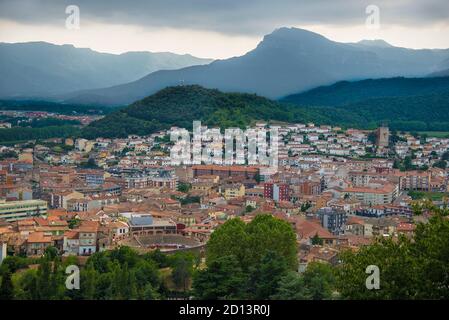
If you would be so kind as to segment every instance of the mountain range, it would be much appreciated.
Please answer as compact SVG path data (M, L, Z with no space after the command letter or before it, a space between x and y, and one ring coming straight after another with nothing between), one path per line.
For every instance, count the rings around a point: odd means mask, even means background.
M0 98L41 98L48 99L58 95L85 89L92 89L112 86L133 81L155 71L177 69L189 66L209 63L213 60L196 58L190 55L179 55L171 53L131 52L116 54L101 53L85 48L77 48L72 45L56 45L44 42L29 42L27 43L0 43Z
M281 28L265 36L255 49L242 56L223 60L218 60L206 65L192 66L176 70L160 70L128 83L99 89L78 91L60 97L61 100L72 103L112 105L126 105L152 94L166 87L181 84L196 84L208 88L216 88L225 92L237 92L254 93L274 100L291 94L305 91L319 86L328 85L343 80L358 80L372 78L381 78L402 76L407 77L421 77L448 69L449 49L422 49L418 50L395 47L381 40L366 40L356 43L339 43L312 32L295 28Z

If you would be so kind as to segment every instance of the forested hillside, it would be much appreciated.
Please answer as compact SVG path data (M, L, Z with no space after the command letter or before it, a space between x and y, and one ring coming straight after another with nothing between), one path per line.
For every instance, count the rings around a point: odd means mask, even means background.
M383 123L389 124L392 129L403 130L446 130L449 126L449 91L417 96L389 97L370 99L342 106L297 106L290 103L282 103L270 100L253 94L225 93L212 89L206 89L199 86L178 86L164 89L155 94L112 113L102 119L91 124L83 130L83 135L88 138L103 137L125 137L130 134L144 135L173 126L191 128L193 120L199 120L208 125L219 126L223 128L237 126L243 128L259 120L293 122L308 122L312 121L318 124L324 124L337 125L345 127L374 128Z

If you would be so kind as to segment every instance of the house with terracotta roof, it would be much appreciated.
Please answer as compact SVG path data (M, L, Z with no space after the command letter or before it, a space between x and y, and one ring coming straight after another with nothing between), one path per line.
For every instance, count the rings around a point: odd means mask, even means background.
M79 233L79 250L78 255L91 255L97 251L97 243L98 233L100 225L98 221L83 221L77 230Z
M411 236L413 235L416 228L416 225L412 223L408 223L402 222L398 224L396 228L396 232L399 234L402 234L407 236Z
M46 248L47 248L53 244L51 234L39 231L37 231L29 234L27 239L26 242L26 252L27 256L42 256L45 252Z
M316 236L317 236L323 240L323 244L332 245L336 244L337 237L335 236L326 229L322 227L318 221L309 220L302 218L298 218L296 222L296 230L298 237L299 241L307 244L311 244L311 239Z
M345 234L348 233L353 235L362 236L364 235L364 220L358 217L354 216L349 216L345 227Z

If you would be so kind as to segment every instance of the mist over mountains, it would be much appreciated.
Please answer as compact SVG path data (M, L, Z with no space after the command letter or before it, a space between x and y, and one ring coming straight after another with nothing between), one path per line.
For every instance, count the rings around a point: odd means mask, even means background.
M328 85L343 80L358 80L372 78L383 78L400 76L411 77L422 77L442 70L449 55L449 49L423 49L417 50L395 47L381 40L367 40L356 43L341 43L330 40L316 33L296 28L280 28L265 37L255 49L242 56L213 62L207 65L189 67L178 70L154 72L136 81L112 87L93 90L85 90L66 95L62 99L68 102L75 103L114 105L125 105L154 93L165 87L182 84L197 84L207 88L216 88L225 92L238 92L253 93L273 99L277 99L287 95L304 91L323 85Z
M91 89L111 86L136 80L152 72L159 70L177 69L188 66L209 63L211 59L202 59L187 55L179 55L171 53L129 52L118 55L98 52L85 48L77 48L72 45L56 45L44 42L30 42L26 43L0 43L0 98L50 98L55 95L86 89Z

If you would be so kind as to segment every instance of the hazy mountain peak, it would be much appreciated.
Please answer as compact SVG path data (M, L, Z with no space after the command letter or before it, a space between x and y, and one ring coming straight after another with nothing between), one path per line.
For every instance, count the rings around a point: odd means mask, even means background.
M330 40L319 34L303 29L292 27L283 27L275 30L271 33L265 36L262 42L274 40L290 41L294 42L299 41L303 42L320 41L330 41Z
M35 42L13 43L0 43L0 72L3 76L0 80L0 97L6 98L15 97L47 97L77 90L101 88L121 84L140 79L150 73L161 70L172 70L190 66L210 63L211 59L202 59L187 55L180 55L172 53L130 52L121 55L97 52L89 48L78 48L71 44L59 45L41 41Z
M358 42L356 43L362 45L376 47L393 47L392 45L385 41L381 39L368 40L366 39Z

